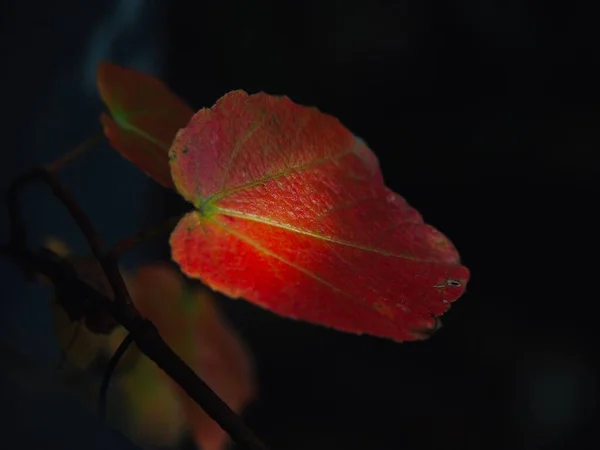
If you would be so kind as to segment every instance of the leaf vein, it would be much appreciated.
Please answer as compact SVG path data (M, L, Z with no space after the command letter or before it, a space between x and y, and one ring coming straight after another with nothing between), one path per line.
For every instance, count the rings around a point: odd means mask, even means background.
M316 167L326 163L338 160L344 157L355 153L358 144L357 140L354 146L348 150L339 153L335 155L330 155L316 159L308 163L294 167L289 167L276 173L259 178L247 183L225 190L220 190L204 201L206 202L213 202L226 197L237 192L253 187L260 184L286 176L292 173L296 173Z
M397 254L396 253L355 243L329 236L324 235L300 228L261 217L256 215L248 214L226 208L216 207L216 213L245 220L251 221L271 226L317 239L353 248L386 256L416 261L420 261L416 258ZM435 264L444 265L449 265L441 262L435 262Z
M349 299L357 306L367 310L371 313L375 311L368 305L334 285L305 268L294 263L278 255L242 233L235 231L219 221L212 218L208 220L211 221L224 230L251 246L267 255L284 263L295 269L333 291ZM383 315L379 314L381 318L390 323L393 327L397 327L397 324L389 318Z

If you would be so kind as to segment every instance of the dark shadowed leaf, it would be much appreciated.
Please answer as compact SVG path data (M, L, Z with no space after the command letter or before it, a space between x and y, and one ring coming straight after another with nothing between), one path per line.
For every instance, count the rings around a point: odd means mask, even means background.
M100 94L111 114L102 113L101 120L105 133L111 144L119 153L159 183L168 188L173 188L168 162L168 150L177 131L185 126L193 114L193 110L167 88L164 83L153 77L128 68L123 68L108 62L104 62L99 65L97 73L97 83Z

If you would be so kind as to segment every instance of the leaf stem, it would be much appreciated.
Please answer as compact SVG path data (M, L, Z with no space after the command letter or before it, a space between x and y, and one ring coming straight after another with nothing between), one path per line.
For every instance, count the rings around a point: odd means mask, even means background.
M175 217L172 217L161 223L140 231L117 242L110 251L116 259L129 250L143 243L149 239L157 236L162 233L172 230L181 218L181 214Z
M85 140L76 147L71 151L63 155L57 159L52 162L45 165L46 170L50 172L55 172L66 165L70 163L82 154L97 144L103 139L104 135L103 131L99 131Z

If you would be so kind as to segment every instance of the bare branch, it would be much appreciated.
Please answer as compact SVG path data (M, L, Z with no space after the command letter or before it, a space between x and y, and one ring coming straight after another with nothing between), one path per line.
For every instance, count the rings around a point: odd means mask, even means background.
M9 210L10 228L10 244L0 247L1 253L9 256L28 274L40 273L49 277L57 288L62 287L76 297L89 299L96 308L101 308L109 314L128 331L139 349L166 373L214 420L231 436L233 440L248 450L267 450L266 446L242 420L165 342L154 325L142 317L131 301L114 254L105 251L103 243L88 217L75 200L71 193L54 175L45 168L37 168L16 179L9 188L7 201ZM48 250L34 252L27 248L26 232L18 201L18 194L22 187L36 181L42 181L49 185L54 195L67 209L83 233L95 257L101 265L115 295L114 301L105 296L81 279L69 262Z
M102 380L99 399L99 414L102 419L106 419L107 401L107 396L111 377L121 359L133 341L133 334L127 334L111 358Z

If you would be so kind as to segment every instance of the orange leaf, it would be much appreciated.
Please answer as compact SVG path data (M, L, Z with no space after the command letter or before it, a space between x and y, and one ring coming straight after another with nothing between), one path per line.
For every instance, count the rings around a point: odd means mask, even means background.
M105 133L112 146L124 157L130 161L160 184L168 188L173 188L168 162L168 150L177 131L185 126L193 114L193 110L169 90L163 82L146 74L127 68L123 68L108 62L104 62L99 65L97 73L97 83L100 94L111 115L103 113L101 119Z
M296 105L289 98L235 91L223 96L212 109L201 109L177 135L170 150L171 169L176 188L197 209L183 217L171 236L172 256L184 273L231 297L242 297L282 315L336 328L347 332L366 333L401 341L425 338L439 326L437 319L464 291L469 275L468 269L460 265L458 252L446 237L423 221L421 216L400 196L385 187L376 156L363 141L353 135L336 119L313 108Z

